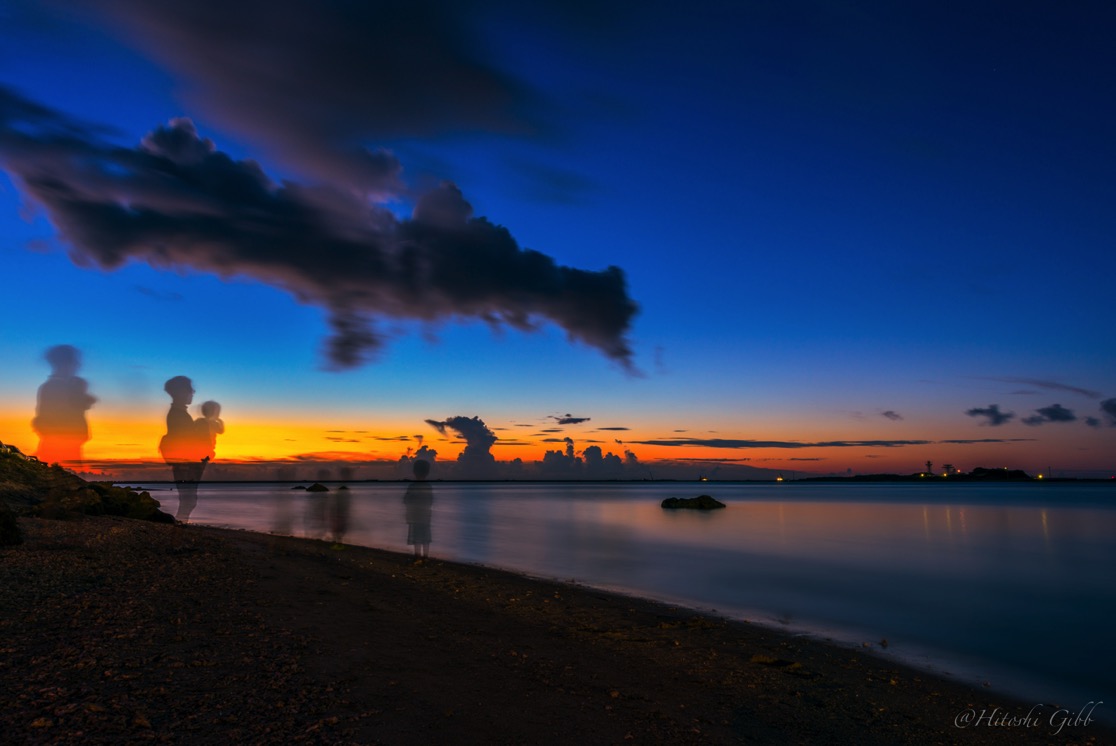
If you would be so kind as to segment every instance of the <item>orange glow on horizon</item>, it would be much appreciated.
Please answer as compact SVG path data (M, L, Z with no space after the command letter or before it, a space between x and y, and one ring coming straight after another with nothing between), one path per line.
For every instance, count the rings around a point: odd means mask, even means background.
M712 470L740 465L779 472L789 479L817 474L921 473L927 461L954 464L964 473L978 466L991 467L1006 465L1050 478L1047 465L1053 458L1054 476L1077 469L1095 469L1096 454L1075 450L1052 455L1049 443L1040 441L959 444L939 443L886 447L727 448L698 445L640 444L641 440L661 440L665 429L648 423L624 432L602 432L587 428L569 428L558 434L529 429L515 430L501 421L485 421L500 437L490 451L499 463L519 459L528 464L542 461L548 451L566 452L567 444L553 439L567 436L573 439L575 454L580 456L589 445L624 459L630 450L642 466L675 465L717 480ZM327 422L269 412L226 411L226 432L217 438L215 463L237 464L312 460L346 462L394 462L424 445L436 451L439 462L457 461L466 444L452 432L444 437L418 419L394 417L369 426L364 418ZM90 440L83 444L82 455L86 462L159 463L158 443L165 431L165 410L161 405L141 412L123 411L99 404L89 413ZM13 412L0 410L0 440L30 455L35 454L40 442L31 427L32 412ZM763 439L795 441L765 432ZM726 430L703 437L735 437ZM759 437L761 433L749 432L740 437Z

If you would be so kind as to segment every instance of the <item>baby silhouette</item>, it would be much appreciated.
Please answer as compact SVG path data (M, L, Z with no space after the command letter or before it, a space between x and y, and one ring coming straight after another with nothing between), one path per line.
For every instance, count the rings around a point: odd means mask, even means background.
M223 421L220 417L221 407L217 401L208 400L201 405L202 417L196 420L195 424L200 428L205 441L208 445L203 460L209 461L215 457L215 447L217 435L223 434L225 429Z

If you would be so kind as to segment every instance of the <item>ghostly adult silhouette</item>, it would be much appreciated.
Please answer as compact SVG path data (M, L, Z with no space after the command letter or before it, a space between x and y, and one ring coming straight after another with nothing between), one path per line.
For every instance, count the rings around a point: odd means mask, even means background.
M403 498L405 509L405 519L408 525L407 544L413 547L415 564L423 563L428 556L429 547L432 538L431 523L433 496L431 485L425 481L430 471L430 462L420 459L413 462L413 472L415 479L408 487Z
M190 378L183 376L177 376L166 381L164 389L171 396L172 402L167 415L167 432L160 441L159 448L164 459L171 467L179 499L179 506L175 516L178 521L187 524L197 502L197 487L206 466L209 447L208 430L203 431L186 409L193 402L194 388Z
M44 357L51 366L52 371L48 379L38 388L36 414L31 426L39 437L39 445L35 455L46 463L72 464L82 461L82 445L90 438L85 413L98 400L88 393L88 383L76 374L81 365L81 352L71 345L57 345L46 350Z

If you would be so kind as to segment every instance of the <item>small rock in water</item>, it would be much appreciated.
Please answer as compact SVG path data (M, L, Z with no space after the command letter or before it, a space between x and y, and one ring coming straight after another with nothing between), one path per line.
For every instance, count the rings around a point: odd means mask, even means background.
M693 498L677 498L673 497L665 499L660 506L665 509L686 509L709 510L723 508L727 506L708 495L701 495Z

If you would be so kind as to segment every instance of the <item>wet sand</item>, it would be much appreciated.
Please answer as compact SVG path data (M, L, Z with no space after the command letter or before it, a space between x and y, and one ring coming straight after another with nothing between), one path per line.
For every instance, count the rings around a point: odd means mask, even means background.
M1071 717L1057 734L1056 706L1042 708L907 668L868 653L677 607L435 558L416 565L409 556L366 548L194 526L171 526L104 517L70 521L20 520L27 542L0 550L0 728L6 743L357 743L414 744L723 743L793 744L1116 743L1112 720L1100 705L1087 724ZM1075 715L1085 703L1065 703Z

